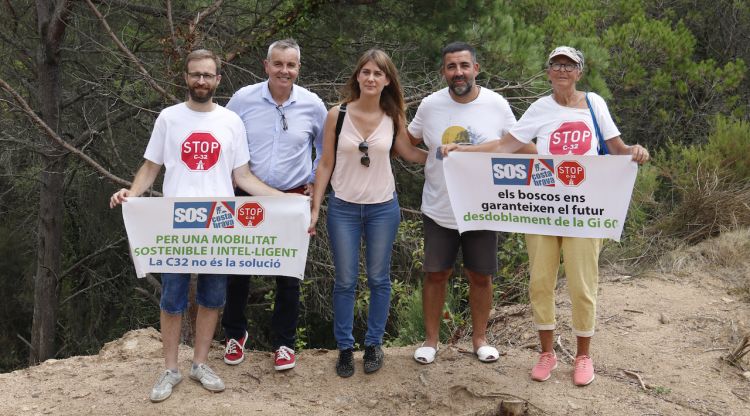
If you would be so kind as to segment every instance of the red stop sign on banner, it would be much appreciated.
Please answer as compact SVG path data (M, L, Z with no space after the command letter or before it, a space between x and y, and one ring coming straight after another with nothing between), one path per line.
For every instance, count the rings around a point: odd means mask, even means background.
M559 180L566 186L577 186L585 180L585 169L576 161L565 161L556 166L556 173Z
M189 135L181 145L181 159L190 170L197 171L202 171L211 169L218 161L221 150L221 145L212 134L205 132L194 132Z
M568 154L581 155L585 154L592 147L592 133L587 124L582 121L571 121L562 123L555 131L550 134L549 141L549 153L555 155L563 155Z
M248 202L239 207L237 211L237 220L246 227L255 227L259 225L264 219L264 210L263 206L256 202Z

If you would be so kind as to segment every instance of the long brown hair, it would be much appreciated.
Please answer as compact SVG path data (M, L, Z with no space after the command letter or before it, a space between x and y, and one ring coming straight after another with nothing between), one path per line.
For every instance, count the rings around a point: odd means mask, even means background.
M346 83L342 90L344 103L352 102L360 97L361 92L357 78L359 73L364 66L371 61L377 65L379 69L383 71L390 82L382 91L380 97L380 106L383 111L393 119L395 131L398 132L402 127L403 120L405 120L405 107L403 94L397 69L389 56L382 50L374 48L367 51L360 57L353 73Z

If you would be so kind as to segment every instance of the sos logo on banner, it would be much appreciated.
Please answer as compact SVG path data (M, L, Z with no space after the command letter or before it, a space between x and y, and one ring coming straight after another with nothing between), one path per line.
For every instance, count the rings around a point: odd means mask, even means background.
M492 158L492 166L493 180L495 185L525 185L544 186L555 187L555 179L554 162L550 159L525 159L503 158Z
M533 159L492 158L492 169L494 184L497 185L528 185L530 178L529 174L531 163Z
M194 171L204 171L209 170L215 166L219 158L221 150L221 145L217 139L210 133L206 132L192 132L181 145L181 159L188 169Z
M593 136L590 128L584 121L569 121L563 123L554 131L550 134L549 141L549 153L556 155L565 155L569 154L578 155L584 155L591 149Z
M173 228L177 229L192 228L234 228L235 201L223 201L221 202L175 202L173 210Z

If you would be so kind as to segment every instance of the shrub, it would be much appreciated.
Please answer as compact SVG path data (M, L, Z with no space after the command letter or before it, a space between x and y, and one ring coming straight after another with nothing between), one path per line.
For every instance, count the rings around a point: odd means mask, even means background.
M604 260L632 265L648 264L657 259L663 253L684 243L694 244L723 231L750 225L750 207L747 203L750 192L750 161L747 157L750 152L750 123L717 115L712 125L712 131L704 144L685 147L677 143L671 143L662 150L655 153L652 163L641 167L635 185L622 240L618 243L607 242L603 255Z
M747 203L750 192L750 161L747 157L750 153L750 123L717 116L706 144L684 147L674 144L668 145L667 156L661 163L663 179L668 187L662 203L664 215L655 223L654 232L662 232L671 237L682 239L689 243L696 243L723 231L750 225L750 207Z

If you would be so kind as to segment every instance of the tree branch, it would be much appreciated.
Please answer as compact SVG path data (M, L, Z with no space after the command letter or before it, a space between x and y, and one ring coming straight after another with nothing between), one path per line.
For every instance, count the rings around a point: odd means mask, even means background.
M106 31L113 40L122 53L124 53L128 58L137 68L140 73L146 78L146 82L161 95L175 103L180 103L181 101L158 85L148 72L143 66L138 59L116 35L112 30L104 17L90 0L85 0L85 1L94 14L95 14Z
M120 112L113 118L107 118L96 125L89 128L77 136L71 145L78 146L82 144L92 136L99 133L102 129L125 120L129 119L142 110L141 108L132 106ZM149 108L158 104L156 103L149 103Z
M100 281L90 285L72 294L59 303L60 307L73 298L95 287L120 277L125 273L122 270L121 272L109 278Z
M261 34L251 37L256 39L260 42L274 37L285 25L295 21L305 9L304 7L296 7L287 12L286 14L276 19L278 23ZM245 45L225 54L223 61L226 62L231 62L247 50L251 45ZM312 0L308 6L308 8L316 8L332 0ZM283 2L279 1L268 10L272 10L280 6Z
M127 237L122 237L116 241L109 244L85 256L61 273L60 278L64 277L76 269L81 265L90 259L104 252L126 240Z
M147 15L158 18L165 17L165 10L149 6L142 5L132 1L122 0L107 0L106 2L102 0L95 0L99 4L104 3L116 6L128 11ZM184 19L189 19L193 17L185 14L180 14L177 18Z
M216 0L213 4L197 14L194 20L190 23L189 28L190 33L193 34L197 26L207 17L213 14L219 9L223 2L223 0Z
M49 138L63 148L69 151L77 156L92 167L97 171L115 183L129 187L132 183L121 178L111 173L90 157L64 140L41 119L32 109L28 104L10 85L6 83L4 79L0 78L0 87L10 94L18 104L26 115L40 128L44 131ZM156 192L152 192L152 194L162 196Z
M176 44L175 32L174 28L173 17L172 9L171 0L166 0L166 11L168 24L173 47Z

